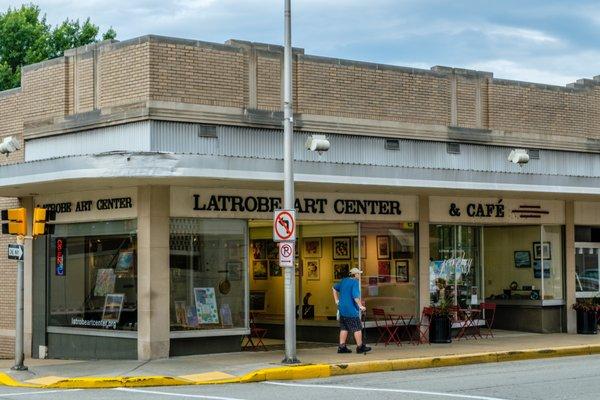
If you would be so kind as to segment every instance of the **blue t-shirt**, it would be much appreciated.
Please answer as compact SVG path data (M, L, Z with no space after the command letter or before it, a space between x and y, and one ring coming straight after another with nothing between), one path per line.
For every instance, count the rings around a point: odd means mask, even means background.
M358 298L360 297L359 284L358 280L346 277L332 287L339 293L339 303L338 307L341 316L346 317L360 317L359 308L354 299Z

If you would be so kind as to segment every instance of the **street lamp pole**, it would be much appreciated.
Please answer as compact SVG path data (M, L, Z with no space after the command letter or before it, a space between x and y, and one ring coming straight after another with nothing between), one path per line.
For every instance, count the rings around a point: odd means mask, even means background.
M284 208L290 210L295 209L294 181L293 172L293 121L292 98L292 58L291 35L291 0L285 0L284 56ZM296 321L295 276L295 260L293 257L292 262L292 267L283 268L284 272L285 329L285 356L283 363L290 364L299 362L296 355Z

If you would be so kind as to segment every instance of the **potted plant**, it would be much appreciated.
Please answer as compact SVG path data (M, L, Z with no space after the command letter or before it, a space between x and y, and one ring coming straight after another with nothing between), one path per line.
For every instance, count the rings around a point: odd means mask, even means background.
M438 304L434 306L431 318L429 332L429 343L449 343L452 341L451 332L451 312L450 308L452 304L452 300L442 295L438 303Z
M572 307L577 313L577 334L597 334L597 318L598 306L594 300L590 299L585 299L575 303Z

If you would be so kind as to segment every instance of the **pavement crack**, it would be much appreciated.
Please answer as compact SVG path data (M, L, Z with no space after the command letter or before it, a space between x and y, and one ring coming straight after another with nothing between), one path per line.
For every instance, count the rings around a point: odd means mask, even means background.
M128 371L125 372L125 374L130 374L145 366L151 362L151 359L140 364L133 368Z

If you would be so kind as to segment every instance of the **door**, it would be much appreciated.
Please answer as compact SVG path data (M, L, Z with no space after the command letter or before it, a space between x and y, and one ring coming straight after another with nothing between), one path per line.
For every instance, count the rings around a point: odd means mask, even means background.
M596 296L600 294L599 276L600 256L600 243L590 243L580 242L575 244L576 264L576 298L588 298Z

